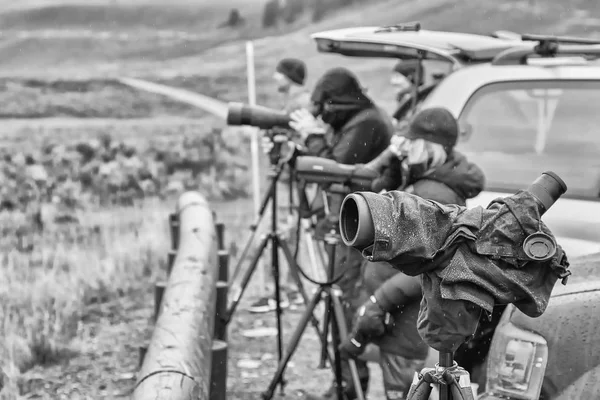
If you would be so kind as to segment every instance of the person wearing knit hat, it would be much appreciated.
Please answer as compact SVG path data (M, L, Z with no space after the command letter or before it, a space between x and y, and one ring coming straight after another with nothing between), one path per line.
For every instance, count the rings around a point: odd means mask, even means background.
M293 58L286 58L279 61L275 68L273 76L278 92L281 96L281 109L287 113L310 107L310 94L306 89L305 84L307 76L306 66L303 61ZM278 186L277 184L279 216L278 227L292 246L298 246L298 236L296 230L298 215L293 209L293 194L290 190L290 175L289 170L285 169L280 176ZM303 300L298 289L294 276L289 269L284 266L281 271L281 304L281 308L295 307L303 304ZM257 299L249 308L249 311L255 313L273 312L276 308L275 294ZM262 144L263 152L269 154L273 146L273 142L268 136L263 136ZM296 249L292 248L292 253Z
M362 280L364 288L370 296L361 306L353 323L351 337L341 343L340 350L349 357L357 357L369 343L379 347L381 369L386 399L406 399L415 371L420 371L424 366L429 349L418 332L417 323L422 295L420 279L405 275L384 262L365 262L362 268ZM396 155L385 168L381 178L375 180L371 189L376 192L388 190L403 190L426 199L447 205L452 204L465 205L467 199L477 196L484 189L485 179L482 171L454 149L459 135L458 123L450 111L444 108L424 109L414 116L402 134L393 138L388 150Z
M289 113L297 109L306 108L310 105L310 95L305 86L307 75L307 71L305 63L299 59L291 58L286 58L279 61L276 66L273 78L277 86L277 91L283 95L283 110Z
M392 138L389 148L397 157L385 166L379 178L374 181L373 190L379 192L383 190L403 190L416 193L427 192L444 192L446 198L454 196L454 200L451 204L465 205L464 199L472 197L472 193L480 191L485 181L483 173L476 165L467 161L466 157L455 150L459 135L459 126L457 121L448 109L440 107L425 108L415 115L405 129L398 135Z
M304 62L298 59L292 58L285 58L278 63L275 71L283 75L292 82L299 86L303 86L305 82L306 76L306 66Z

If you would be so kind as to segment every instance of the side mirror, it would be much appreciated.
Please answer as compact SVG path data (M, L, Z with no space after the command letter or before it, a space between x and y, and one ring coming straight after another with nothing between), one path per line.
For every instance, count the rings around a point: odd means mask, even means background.
M472 134L473 128L472 124L465 122L461 123L460 122L459 131L459 136L458 141L461 142L466 142L470 138Z

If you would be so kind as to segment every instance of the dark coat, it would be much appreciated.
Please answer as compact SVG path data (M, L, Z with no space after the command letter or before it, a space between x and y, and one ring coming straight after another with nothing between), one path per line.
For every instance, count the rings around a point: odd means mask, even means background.
M310 155L328 158L343 164L364 164L372 160L389 146L393 130L393 126L389 117L382 111L374 105L356 112L339 130L330 130L325 136L315 135L308 138L306 142L308 152Z
M393 310L392 314L394 322L389 333L376 342L383 351L414 359L422 359L426 357L428 352L428 347L421 338L417 330L417 322L422 294L418 278L405 275L384 262L373 263L367 262L364 267L363 279L369 293L375 293L378 301L388 304ZM412 191L415 195L444 204L453 204L464 205L467 198L475 197L484 189L484 174L475 164L469 163L464 156L456 152L452 152L445 163L424 179L420 179L412 183Z

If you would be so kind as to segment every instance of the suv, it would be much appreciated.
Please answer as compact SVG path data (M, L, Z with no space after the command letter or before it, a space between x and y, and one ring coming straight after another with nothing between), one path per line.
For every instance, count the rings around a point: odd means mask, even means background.
M426 96L417 97L417 108L444 107L450 110L459 122L461 132L457 149L482 168L486 175L486 191L468 202L468 206L487 206L491 200L527 187L543 171L552 170L564 179L569 190L543 217L571 259L600 252L600 66L594 63L600 55L600 43L586 39L538 36L499 32L490 36L421 30L419 25L380 27L365 27L322 32L313 35L319 51L355 57L418 59L424 63L447 64L447 73ZM600 339L595 329L600 317L594 305L600 303L600 257L588 257L573 266L574 277L568 286L557 285L546 313L537 319L528 318L511 305L507 307L496 330L488 358L485 399L544 399L599 398Z

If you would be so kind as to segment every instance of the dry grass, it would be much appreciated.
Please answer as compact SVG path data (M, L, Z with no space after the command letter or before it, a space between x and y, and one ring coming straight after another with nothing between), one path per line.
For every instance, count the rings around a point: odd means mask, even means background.
M45 374L75 357L80 366L93 350L88 350L95 339L89 335L92 324L90 314L112 302L126 302L132 299L132 294L150 289L153 282L162 272L170 245L167 216L173 210L176 198L164 200L148 200L134 208L93 208L89 205L77 215L81 223L76 225L59 225L48 222L43 233L28 238L34 244L32 252L20 251L16 232L25 222L20 214L0 213L2 236L0 247L0 366L8 376L8 385L1 394L10 400L18 393L30 392L29 374ZM189 140L197 144L210 131L211 119L110 120L80 120L55 118L43 120L6 121L0 144L15 151L38 151L45 142L68 144L87 140L108 133L116 140L122 140L143 151L149 147L174 148ZM214 204L220 220L227 225L227 241L241 243L245 238L253 213L249 199ZM239 147L244 155L245 139L233 130L224 133L229 143ZM132 301L144 310L149 303L146 297L137 299L135 294ZM49 205L44 208L44 215L50 220L54 210ZM122 324L127 318L109 313L103 319L117 318ZM219 179L225 179L234 168L227 168L227 173L219 174ZM238 186L247 185L250 179L241 177ZM209 197L213 191L206 188L201 190ZM126 322L121 331L130 329Z
M167 218L170 206L150 200L137 209L110 209L90 211L81 216L83 223L77 226L50 226L44 233L33 238L34 247L31 253L21 253L15 250L3 252L0 279L3 283L0 289L0 356L2 367L9 378L13 378L37 365L47 365L62 361L78 350L70 345L81 334L87 306L123 296L151 281L159 266L164 264L169 246ZM5 229L4 235L5 239L12 237L10 230ZM11 221L6 217L2 224L7 227ZM9 379L13 386L17 380ZM10 393L9 387L5 393Z

